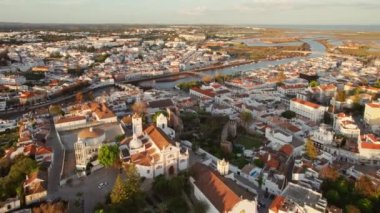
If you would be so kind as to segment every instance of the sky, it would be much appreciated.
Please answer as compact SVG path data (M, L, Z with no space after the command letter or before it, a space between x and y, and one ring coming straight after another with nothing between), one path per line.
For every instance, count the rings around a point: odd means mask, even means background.
M52 23L110 23L133 24L226 24L257 25L261 24L278 25L380 25L380 0L0 0L0 22Z

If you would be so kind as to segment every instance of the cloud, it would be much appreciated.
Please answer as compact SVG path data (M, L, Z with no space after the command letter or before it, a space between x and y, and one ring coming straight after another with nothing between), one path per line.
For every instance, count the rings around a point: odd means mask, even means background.
M200 6L198 7L187 9L180 10L179 12L181 15L194 16L198 16L203 15L209 10L204 6Z
M33 0L33 4L46 5L54 5L63 6L80 5L91 2L89 1L91 0ZM31 2L31 0L0 0L0 5L20 5Z
M244 0L237 8L248 10L271 10L275 9L286 10L298 10L305 9L326 8L333 8L346 7L366 9L380 9L380 1L376 0Z

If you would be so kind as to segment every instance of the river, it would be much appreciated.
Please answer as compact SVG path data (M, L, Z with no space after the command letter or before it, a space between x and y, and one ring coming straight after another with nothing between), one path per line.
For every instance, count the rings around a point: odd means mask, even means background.
M311 38L304 39L301 41L308 43L311 49L311 54L305 57L297 57L278 60L272 61L262 61L255 63L246 64L233 67L231 67L215 70L213 70L202 72L215 77L216 74L232 74L241 72L245 72L267 67L290 63L290 62L299 61L306 58L313 58L322 56L326 50L324 46L318 42ZM196 76L191 76L168 82L157 82L151 81L145 82L141 82L140 85L145 86L149 86L158 89L173 89L175 85L183 82L187 82L196 80L200 80L200 77Z

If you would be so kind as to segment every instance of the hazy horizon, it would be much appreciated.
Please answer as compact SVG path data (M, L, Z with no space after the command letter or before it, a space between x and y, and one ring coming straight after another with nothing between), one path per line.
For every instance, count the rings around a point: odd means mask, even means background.
M227 0L223 1L217 0L142 0L138 1L124 0L101 1L96 0L0 0L0 22L43 24L169 24L238 25L368 25L379 25L380 15L380 1L374 0L321 0L317 1L309 0Z

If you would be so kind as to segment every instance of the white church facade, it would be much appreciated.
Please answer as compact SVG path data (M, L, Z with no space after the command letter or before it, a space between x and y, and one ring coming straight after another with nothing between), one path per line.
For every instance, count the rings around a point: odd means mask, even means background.
M128 164L133 163L136 167L141 177L152 178L161 175L173 175L188 168L189 155L188 150L180 147L179 143L174 141L175 131L167 126L167 118L161 113L157 118L156 125L152 124L144 129L142 123L142 117L136 114L132 118L132 127L133 133L132 137L127 138L121 142L120 151L120 157L124 164Z

